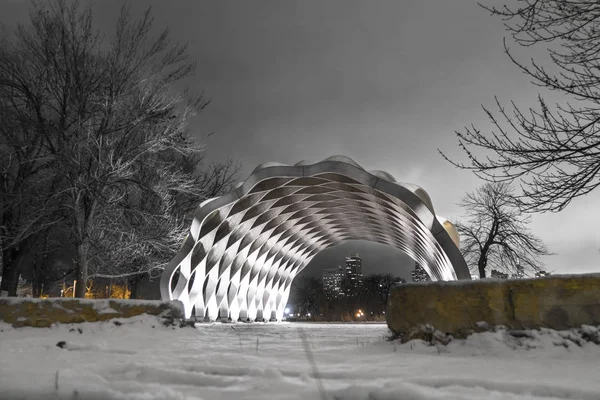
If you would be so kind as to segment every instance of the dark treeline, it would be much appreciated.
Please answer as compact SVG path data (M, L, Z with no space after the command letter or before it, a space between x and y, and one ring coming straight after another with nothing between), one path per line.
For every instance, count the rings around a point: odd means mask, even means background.
M181 245L190 222L191 212L203 200L221 194L228 189L238 168L231 162L207 165L203 161L203 148L192 140L188 131L188 121L208 106L205 98L175 89L194 72L195 63L188 59L185 46L171 43L167 31L155 31L150 10L137 19L132 18L127 7L122 9L112 35L94 30L91 10L69 0L56 0L33 5L28 23L0 35L0 235L2 277L1 290L15 296L21 275L32 284L34 295L40 295L43 287L67 278L76 280L75 296L84 297L89 279L108 278L135 283L144 275L157 275Z
M402 279L389 274L373 274L364 277L362 285L355 288L345 288L342 282L343 295L334 297L327 296L323 289L323 284L321 279L309 276L300 279L293 286L288 303L291 308L291 312L296 317L319 321L380 321L385 319L385 313L389 292L392 286L406 282Z

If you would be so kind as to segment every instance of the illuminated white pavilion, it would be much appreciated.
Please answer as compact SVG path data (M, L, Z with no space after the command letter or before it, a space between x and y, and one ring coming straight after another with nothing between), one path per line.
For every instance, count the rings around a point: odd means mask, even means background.
M166 300L180 300L184 305L186 317L214 320L282 320L293 279L320 251L348 240L366 240L389 245L404 251L424 268L433 280L470 279L470 273L458 248L458 234L450 222L436 216L429 195L419 186L397 182L389 173L382 171L367 171L349 157L334 156L313 164L300 162L292 166L275 163L263 164L256 168L245 182L239 184L235 190L223 196L205 201L197 208L190 231L181 249L162 274L160 285L162 298Z

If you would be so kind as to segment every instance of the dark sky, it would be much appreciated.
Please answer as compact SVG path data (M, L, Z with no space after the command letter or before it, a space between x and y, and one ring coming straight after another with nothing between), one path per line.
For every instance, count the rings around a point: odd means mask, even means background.
M390 172L398 181L418 184L430 193L437 215L456 219L462 214L456 204L464 194L482 184L472 174L453 168L438 155L437 147L460 159L465 159L457 148L454 131L472 123L485 131L491 128L481 109L481 103L492 107L495 95L504 103L512 100L521 106L533 106L539 89L531 85L503 53L502 40L505 35L501 21L491 17L471 0L352 1L348 0L260 1L138 0L131 2L135 16L148 5L153 5L156 28L169 27L173 40L188 43L191 56L198 61L197 74L188 83L190 90L204 93L213 100L206 112L193 121L191 130L200 142L208 144L207 156L211 160L235 159L243 164L240 179L245 179L255 166L269 160L292 164L300 160L318 161L334 154L350 156L368 170L381 169ZM598 223L599 219L600 189L593 194L576 201L562 213L534 215L532 229L557 255L546 258L547 269L559 273L598 271L600 266ZM342 263L348 253L359 252L365 259L365 272L385 272L409 263L399 252L350 243L318 256L313 262L325 265ZM112 31L122 0L96 0L93 7L96 22L107 34ZM26 17L29 2L22 0L1 0L0 20L9 25ZM484 0L486 4L503 3L495 0ZM529 57L531 53L519 52L520 56Z

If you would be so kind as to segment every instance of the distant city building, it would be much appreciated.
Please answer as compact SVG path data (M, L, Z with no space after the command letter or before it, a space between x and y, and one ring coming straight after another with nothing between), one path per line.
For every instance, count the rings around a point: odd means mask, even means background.
M508 279L509 277L509 275L493 269L491 272L490 276L491 278L504 279Z
M345 274L344 279L346 280L345 287L346 294L350 295L356 292L363 284L362 264L362 260L357 253L356 255L352 256L346 258L345 270Z
M431 281L431 279L428 274L426 270L417 263L415 263L415 267L413 271L411 273L411 281L414 282L426 282Z
M336 267L338 268L324 269L322 277L323 285L323 291L326 298L338 298L344 295L342 288L342 284L345 274L345 270L340 266Z
M549 276L552 274L548 272L543 270L539 270L541 271L536 272L535 277L537 278L542 277Z

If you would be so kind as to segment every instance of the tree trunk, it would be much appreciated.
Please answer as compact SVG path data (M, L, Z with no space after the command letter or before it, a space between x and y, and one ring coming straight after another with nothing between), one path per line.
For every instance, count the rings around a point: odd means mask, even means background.
M93 221L95 209L97 204L95 200L85 198L84 192L79 192L75 199L74 205L75 211L74 215L75 229L75 241L77 252L77 260L75 297L80 298L84 298L87 291L88 271L88 256L90 247L88 231L90 223Z
M39 288L39 293L37 297L42 296L44 287L44 282L47 282L48 278L48 256L49 244L48 246L49 238L49 231L46 231L44 241L44 245L42 254L42 258L40 267Z
M486 269L485 271L486 265L487 263L485 259L481 258L480 258L478 262L478 267L480 280L486 277Z
M8 296L16 296L17 294L18 281L20 276L21 269L20 264L17 259L18 251L12 248L3 251L2 258L3 260L2 281L0 285L0 290L3 292L8 292Z
M76 280L75 297L80 298L84 298L87 290L88 270L87 247L86 243L81 242L77 244L77 253Z
M40 275L38 269L37 258L35 255L32 262L31 275L32 279L31 280L32 291L32 295L34 298L39 297L38 290L40 282L39 275Z
M41 278L40 263L38 259L39 257L39 241L35 243L34 248L32 260L31 273L32 296L35 298L39 297L39 289L41 285Z
M138 290L139 282L140 282L143 275L137 275L130 278L128 284L129 284L130 292L130 299L137 299L138 295Z

